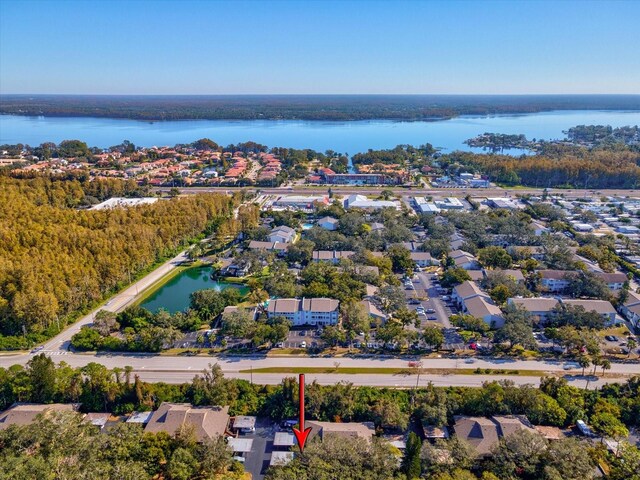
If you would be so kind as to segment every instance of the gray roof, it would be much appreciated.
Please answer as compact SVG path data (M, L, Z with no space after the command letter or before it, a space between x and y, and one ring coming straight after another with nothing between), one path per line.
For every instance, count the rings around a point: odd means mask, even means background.
M335 310L339 307L339 301L334 299L326 298L306 298L301 300L294 298L285 298L281 299L274 299L270 301L267 309L269 313L277 314L280 313L294 313L301 309L305 311L320 312L331 312Z
M276 447L289 447L295 445L295 439L294 435L287 432L276 432L274 438L273 445Z
M78 410L78 404L15 404L0 414L0 430L3 430L12 425L17 425L21 426L33 423L39 414L47 415L54 412L72 412Z

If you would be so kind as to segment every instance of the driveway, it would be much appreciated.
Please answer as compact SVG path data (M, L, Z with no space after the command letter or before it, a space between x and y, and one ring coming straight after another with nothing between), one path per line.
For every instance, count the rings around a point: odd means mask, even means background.
M256 429L255 433L247 435L241 435L242 438L249 438L253 439L253 443L251 451L245 455L245 461L244 465L245 471L251 473L253 480L262 480L269 465L271 454L273 450L273 441L274 435L273 426L268 418L258 417L256 424Z

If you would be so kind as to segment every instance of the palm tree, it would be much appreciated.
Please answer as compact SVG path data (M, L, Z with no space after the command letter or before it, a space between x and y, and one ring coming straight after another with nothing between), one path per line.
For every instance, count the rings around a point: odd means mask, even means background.
M631 338L628 342L627 346L628 348L628 353L627 357L628 359L633 352L633 351L638 345L636 341L632 339Z
M133 367L126 365L124 368L125 378L125 382L127 387L131 386L130 385L131 378L131 374L133 371Z
M611 369L611 362L607 359L603 359L600 365L602 369L603 375L604 377L605 371L606 370Z
M582 376L586 375L585 374L585 370L589 367L591 363L590 359L586 356L580 356L578 359L578 363L581 368L583 369Z

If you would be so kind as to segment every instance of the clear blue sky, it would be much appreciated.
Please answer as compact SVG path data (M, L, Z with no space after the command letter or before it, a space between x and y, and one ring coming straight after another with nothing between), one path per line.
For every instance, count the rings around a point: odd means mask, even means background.
M428 1L424 2L270 1L54 1L0 0L0 93L197 94L290 93L640 93L640 1Z

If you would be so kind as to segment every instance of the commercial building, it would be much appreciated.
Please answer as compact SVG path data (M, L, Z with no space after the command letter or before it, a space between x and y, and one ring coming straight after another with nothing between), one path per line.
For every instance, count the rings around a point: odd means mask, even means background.
M362 195L357 195L353 194L355 195L351 195L344 200L344 208L348 209L353 208L358 208L366 210L376 210L386 208L390 208L399 209L400 206L398 201L378 200L369 200L366 196Z
M269 318L281 316L287 318L294 326L305 325L318 325L322 326L329 325L334 325L338 323L339 315L339 301L334 299L324 298L299 299L293 298L271 299L267 308L267 314Z
M325 195L314 196L308 195L309 196L285 195L277 198L272 205L275 207L304 210L313 210L316 205L320 205L325 206L329 204L329 198Z

